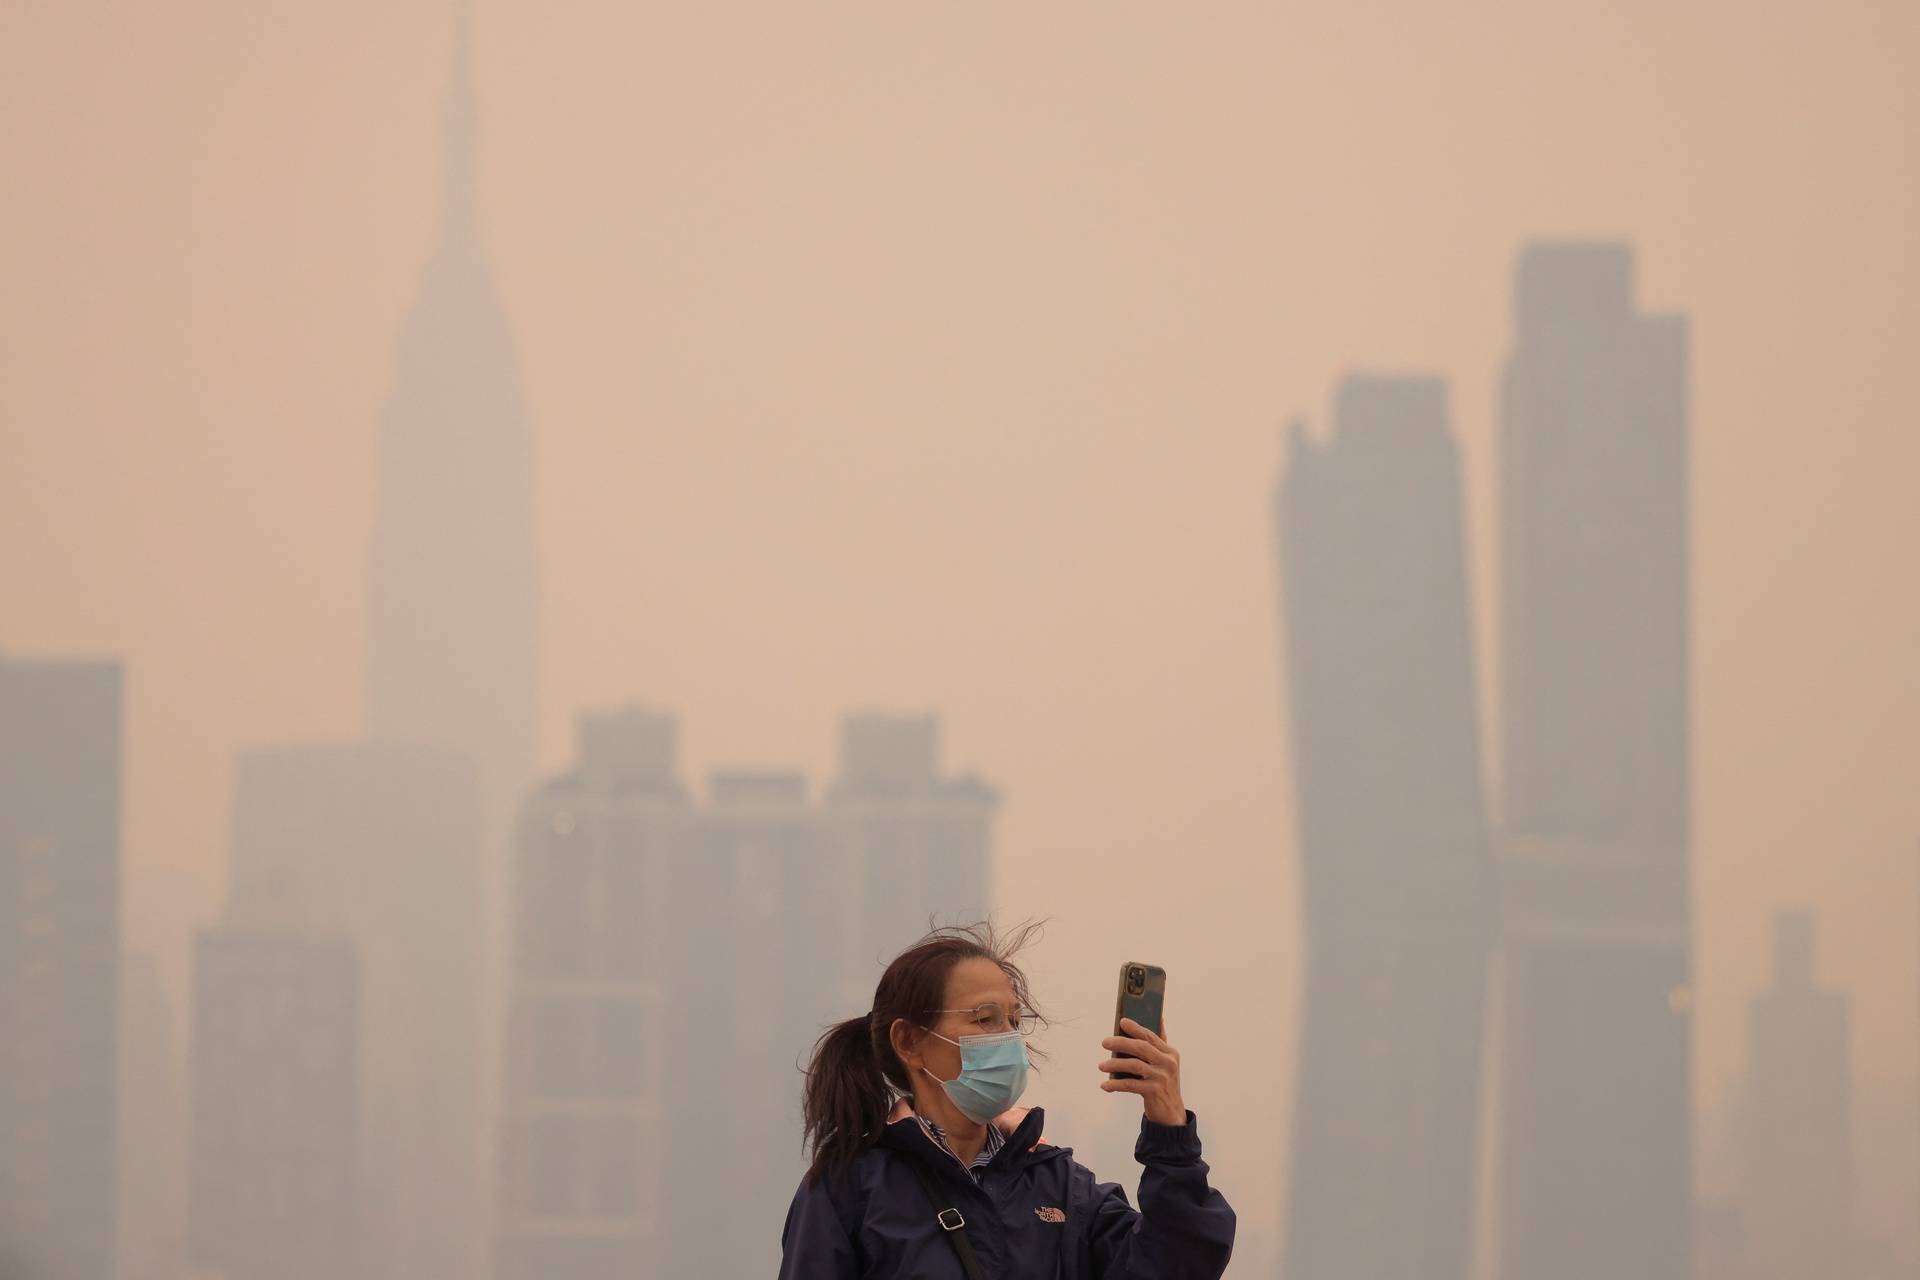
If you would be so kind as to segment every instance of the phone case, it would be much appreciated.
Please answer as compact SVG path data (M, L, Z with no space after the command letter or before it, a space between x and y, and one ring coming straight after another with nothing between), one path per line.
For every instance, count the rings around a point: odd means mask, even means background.
M1130 1018L1158 1034L1162 1032L1162 1016L1166 974L1161 967L1126 961L1120 968L1114 1027L1115 1035L1122 1034L1119 1025L1121 1018ZM1129 982L1130 971L1143 970L1143 981L1133 984ZM1140 1079L1139 1074L1127 1072L1113 1072L1114 1078ZM1132 1057L1119 1052L1116 1057Z

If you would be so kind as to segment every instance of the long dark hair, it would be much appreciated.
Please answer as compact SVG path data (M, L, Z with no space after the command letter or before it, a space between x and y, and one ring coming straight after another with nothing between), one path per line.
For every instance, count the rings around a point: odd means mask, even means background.
M831 1026L817 1039L806 1073L804 1092L804 1137L812 1156L807 1181L842 1177L861 1153L878 1141L895 1096L911 1096L913 1091L908 1072L891 1045L890 1028L899 1017L919 1025L927 1012L943 1005L949 973L962 961L979 957L993 961L1005 972L1022 1007L1036 1014L1025 976L1012 958L1039 935L1043 922L1026 922L1003 935L984 922L935 928L891 961L877 985L871 1011Z

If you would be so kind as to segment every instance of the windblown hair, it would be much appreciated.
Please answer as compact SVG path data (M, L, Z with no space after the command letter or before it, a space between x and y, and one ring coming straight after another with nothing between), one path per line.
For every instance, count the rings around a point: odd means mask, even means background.
M992 960L1004 971L1022 1007L1037 1014L1025 976L1012 958L1038 937L1043 922L1026 922L1003 935L986 921L962 926L936 927L890 962L876 987L871 1011L828 1027L815 1044L804 1082L804 1138L810 1152L809 1185L824 1177L842 1178L860 1154L878 1141L895 1098L913 1094L909 1072L892 1047L889 1030L897 1018L922 1027L928 1011L942 1008L950 972L962 961L977 958Z

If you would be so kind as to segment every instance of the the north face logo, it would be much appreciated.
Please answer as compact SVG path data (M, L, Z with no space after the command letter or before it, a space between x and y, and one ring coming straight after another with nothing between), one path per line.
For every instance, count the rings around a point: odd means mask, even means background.
M1064 1223L1066 1219L1063 1211L1059 1208L1048 1206L1043 1206L1035 1209L1037 1217L1044 1222L1053 1223Z

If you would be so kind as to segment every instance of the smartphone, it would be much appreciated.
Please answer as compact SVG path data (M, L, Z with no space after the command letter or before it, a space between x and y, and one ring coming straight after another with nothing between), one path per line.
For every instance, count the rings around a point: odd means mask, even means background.
M1125 962L1120 969L1114 1029L1114 1035L1126 1035L1119 1027L1121 1018L1129 1018L1161 1035L1165 984L1165 972L1161 967L1135 962ZM1128 1072L1112 1072L1114 1078L1139 1079L1139 1075ZM1115 1057L1129 1058L1134 1055L1116 1052Z

